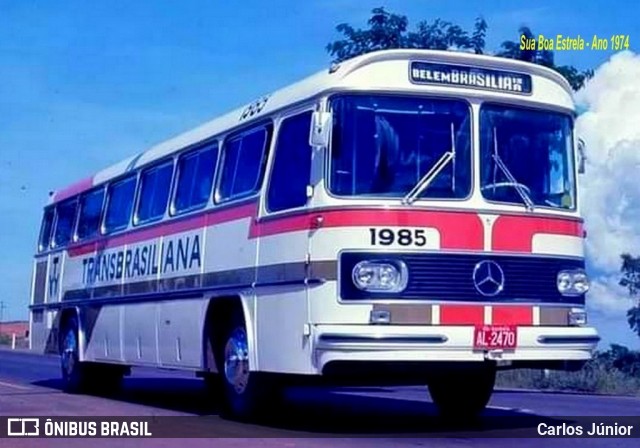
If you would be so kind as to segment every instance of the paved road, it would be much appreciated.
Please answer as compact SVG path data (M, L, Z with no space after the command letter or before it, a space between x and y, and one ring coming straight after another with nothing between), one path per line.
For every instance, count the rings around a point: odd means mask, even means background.
M321 447L365 446L502 447L512 447L514 435L522 428L535 427L541 422L560 424L563 420L559 417L588 415L607 416L640 415L640 399L623 397L606 397L515 391L497 391L478 426L461 430L443 428L424 388L417 387L383 388L297 388L289 391L286 414L259 425L228 421L218 417L216 403L204 398L202 382L188 374L137 368L126 380L123 391L116 396L110 398L82 395L68 395L60 392L58 358L27 353L0 350L0 415L147 416L205 416L196 424L206 424L220 439L209 441L198 439L183 441L176 439L95 439L91 441L92 448L111 446L125 447L178 446L187 443L189 447L208 446ZM573 447L638 446L638 439L543 439L518 439L519 448L544 446ZM42 439L36 440L0 439L0 447L81 447L87 445L87 440Z

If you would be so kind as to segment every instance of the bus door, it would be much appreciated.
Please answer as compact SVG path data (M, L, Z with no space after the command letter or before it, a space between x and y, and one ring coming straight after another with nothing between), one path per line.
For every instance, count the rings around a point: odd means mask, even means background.
M313 152L308 142L311 111L299 111L288 115L281 121L272 153L271 169L267 176L265 190L256 227L259 240L256 283L257 295L257 324L255 342L264 344L260 348L260 370L281 369L286 368L296 372L298 364L292 359L287 361L286 353L300 353L301 332L308 319L307 281L309 273L309 216L307 210L310 187L310 175ZM279 345L269 345L267 341L279 341Z

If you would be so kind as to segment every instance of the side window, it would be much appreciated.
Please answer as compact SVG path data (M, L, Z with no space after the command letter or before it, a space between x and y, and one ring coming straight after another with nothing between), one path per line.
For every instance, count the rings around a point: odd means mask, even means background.
M80 240L93 237L99 233L101 215L103 206L104 196L104 188L99 188L101 189L83 195L80 200L80 213L77 231L77 238Z
M68 244L71 239L73 233L76 215L77 199L76 198L63 202L57 206L57 219L54 234L54 239L53 244L56 248Z
M233 137L224 143L221 177L216 199L221 201L249 195L259 189L263 171L264 162L266 158L266 148L268 147L271 130L271 126L265 127L264 126L250 131L239 136Z
M54 207L50 207L45 210L42 222L41 227L39 238L38 251L46 250L49 246L51 241L51 232L53 225L54 211Z
M175 197L172 209L172 214L179 213L183 211L200 208L205 206L210 197L217 163L218 151L217 143L207 148L190 152L180 157L178 164L178 177Z
M132 176L123 180L111 184L108 189L108 199L104 222L104 232L107 233L123 229L127 227L130 220L133 207L134 198L136 187L136 176Z
M161 218L164 214L166 210L169 197L173 171L173 161L169 161L143 171L141 176L140 199L139 198L137 213L133 224L137 224Z
M310 180L312 149L308 142L311 111L286 119L281 124L277 139L274 162L267 197L267 209L272 212L304 206L307 202L306 189Z

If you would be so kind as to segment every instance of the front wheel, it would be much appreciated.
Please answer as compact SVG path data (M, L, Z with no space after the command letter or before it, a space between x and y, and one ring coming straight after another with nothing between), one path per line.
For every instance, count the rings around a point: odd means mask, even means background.
M432 378L429 383L429 390L431 397L439 412L443 417L460 419L472 419L478 416L486 407L491 397L495 383L496 373L495 367L484 366L479 368L442 373Z
M231 417L242 420L250 420L264 415L280 405L282 396L282 390L278 381L262 373L249 370L249 352L247 336L244 319L240 313L235 313L230 323L223 339L220 343L218 351L218 362L223 392L223 411Z

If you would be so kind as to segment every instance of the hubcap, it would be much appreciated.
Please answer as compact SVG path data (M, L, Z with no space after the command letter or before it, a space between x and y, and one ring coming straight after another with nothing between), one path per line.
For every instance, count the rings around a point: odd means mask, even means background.
M225 347L224 358L224 371L226 380L234 389L237 394L242 394L246 388L249 380L249 373L248 350L246 331L242 328L238 328L233 331L228 340Z
M63 341L62 358L62 367L67 376L70 376L73 372L75 365L75 355L77 348L77 342L74 330L69 330L66 335Z

